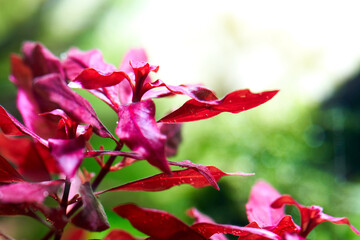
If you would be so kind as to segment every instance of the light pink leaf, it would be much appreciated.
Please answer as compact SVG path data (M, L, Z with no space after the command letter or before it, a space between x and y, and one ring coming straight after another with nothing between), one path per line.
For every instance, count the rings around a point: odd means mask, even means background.
M141 239L137 238L134 237L130 234L122 230L118 229L114 229L103 239L106 240L139 240Z
M168 162L165 155L165 147L166 137L162 134L158 128L154 117L155 113L155 105L151 99L146 101L138 102L121 106L118 113L119 119L117 127L115 131L120 140L126 144L130 149L140 155L144 159L145 159L152 165L167 173L171 173Z
M261 228L265 227L269 227L276 226L279 222L285 215L284 211L284 207L276 209L272 208L271 205L277 198L281 196L271 185L263 181L258 181L252 188L250 195L249 200L246 205L246 209L247 215L249 222L253 222L254 221L258 223Z
M132 225L137 229L155 239L160 240L205 240L206 238L202 237L200 234L193 230L183 222L170 214L166 212L154 209L141 208L133 204L126 204L115 207L114 210L118 215L129 220Z

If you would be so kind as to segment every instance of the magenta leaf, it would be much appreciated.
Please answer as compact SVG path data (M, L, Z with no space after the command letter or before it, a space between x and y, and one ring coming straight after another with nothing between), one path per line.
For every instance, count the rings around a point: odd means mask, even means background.
M105 63L103 59L102 53L96 49L88 51L81 51L75 48L71 48L67 53L67 58L63 61L62 65L65 71L66 75L69 80L73 80L86 68L93 68L98 71L99 71L103 74L108 74L116 70L115 66Z
M61 171L65 174L67 178L73 178L82 161L85 156L85 136L80 136L73 139L48 139L49 143L50 151L57 163Z
M184 170L176 171L172 171L172 176L164 173L159 174L132 182L116 187L103 191L101 193L113 191L161 191L180 185L184 184L188 184L196 188L200 188L204 187L209 186L215 181L215 183L224 176L234 175L247 176L249 174L239 173L225 173L213 166L207 166L208 173L206 173L207 177L204 176L204 173L201 173L197 170L192 169L192 168ZM211 182L209 182L208 178L212 178Z
M1 156L0 157L0 183L6 183L23 182L24 180L23 178L9 162Z
M303 206L294 200L291 196L287 195L283 195L277 199L270 205L274 208L282 208L286 204L291 205L295 205L299 210L301 218L301 227L300 236L305 238L317 225L323 222L328 221L337 224L345 224L349 226L352 230L354 232L358 235L360 235L360 233L354 226L350 224L349 220L347 218L343 218L333 217L323 213L321 207L315 205L308 207Z
M240 227L232 225L217 224L211 223L199 223L192 225L191 228L201 234L207 239L208 239L215 234L221 233L224 234L230 234L241 237L238 239L253 240L281 240L282 238L276 234L266 230L249 227Z
M72 218L71 222L77 226L85 229L91 231L96 231L98 232L103 231L109 228L109 223L107 219L106 214L101 204L98 200L93 194L89 181L80 186L80 192L82 199L83 204L83 208Z
M103 239L106 240L141 240L139 239L134 237L130 234L122 230L118 229L114 229Z
M145 159L152 165L167 173L171 173L168 162L165 155L165 147L166 137L162 134L157 126L154 116L155 114L155 106L152 100L145 101L139 102L121 106L118 113L119 119L117 127L115 131L119 138L123 142L133 151L140 155L144 159Z
M208 239L201 236L202 235L193 230L183 222L172 215L166 212L154 209L141 208L133 204L125 204L115 207L113 210L120 216L129 220L132 225L137 229L142 232L157 240L203 240Z
M68 116L77 121L83 123L87 123L91 125L94 129L95 133L102 137L108 137L113 138L111 134L105 127L98 118L94 110L88 101L70 89L59 75L55 74L51 74L46 76L47 77L38 78L35 84L36 88L39 92L39 94L47 94L48 99L53 102L59 105L68 115Z
M158 123L158 129L159 127L161 133L166 136L165 153L167 157L170 157L176 155L179 145L182 141L181 130L182 125L180 124L174 124Z
M272 98L278 91L269 91L258 93L251 93L249 90L245 89L232 92L227 95L222 99L206 101L203 100L201 101L194 99L189 100L182 106L173 112L159 120L161 122L184 122L195 121L210 118L224 112L238 113L258 106L266 102Z
M266 227L276 226L285 215L284 211L284 207L276 209L272 208L271 205L277 198L281 196L272 186L267 183L263 181L258 181L252 188L250 195L249 200L246 205L246 209L247 215L249 222L255 221L261 228Z
M52 54L49 50L39 43L33 42L25 42L23 45L22 50L26 64L30 66L34 77L36 77L52 73L60 73L63 77L63 70L59 59Z
M63 184L64 180L55 180L53 181L48 181L36 183L22 182L10 184L8 185L0 186L0 204L13 204L34 203L42 203L45 198L50 194L56 193L61 185Z

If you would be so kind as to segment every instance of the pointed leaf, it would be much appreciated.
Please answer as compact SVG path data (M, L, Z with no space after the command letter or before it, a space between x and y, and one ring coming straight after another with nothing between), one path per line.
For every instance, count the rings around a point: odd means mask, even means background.
M195 121L209 118L217 115L224 112L238 113L258 106L266 102L272 98L278 91L269 91L255 94L250 92L248 89L231 92L222 99L209 101L199 101L195 99L188 100L185 104L173 112L159 120L161 122L184 122Z
M98 200L93 193L89 182L85 182L80 188L80 193L82 197L83 206L82 210L78 213L72 218L72 223L79 227L83 228L90 231L103 231L109 228L109 223L107 219L106 214L101 204Z
M194 240L206 240L203 237L180 220L170 214L166 212L154 209L148 209L139 207L134 204L126 204L115 207L114 210L115 212L122 217L128 219L133 226L140 231L158 240L187 240L185 239Z
M87 123L93 126L95 133L102 137L112 137L111 133L110 133L100 121L97 116L94 110L88 101L70 89L59 75L53 74L42 78L38 78L35 84L39 94L47 94L49 100L59 105L70 117L79 122L83 123Z
M300 227L295 224L291 216L289 215L285 215L280 221L276 227L271 229L272 232L280 236L284 236L284 234L298 234L300 231Z
M271 205L277 198L281 196L272 186L267 183L263 181L258 181L253 187L251 191L249 200L246 205L246 209L247 215L249 222L253 222L254 221L258 223L260 227L276 226L279 222L285 215L284 211L284 207L276 209L272 208Z
M173 171L171 175L163 173L159 174L132 182L116 187L106 190L100 193L112 191L162 191L168 189L172 187L184 184L188 184L196 188L200 188L205 187L211 185L207 178L205 178L203 174L199 173L199 171L192 169L188 169L184 170L178 171ZM215 182L219 181L220 178L224 176L237 175L244 176L248 176L248 174L238 173L225 173L213 166L207 166L208 169Z
M0 157L0 183L6 183L23 182L24 180L23 178L9 162L1 156Z
M139 102L121 106L118 113L119 119L117 127L115 131L119 138L123 142L133 151L137 153L145 159L152 165L167 173L171 173L165 154L165 145L166 139L164 135L160 133L154 118L155 112L155 106L152 100L145 101Z
M286 204L291 205L295 205L299 210L301 218L301 229L300 236L305 238L317 225L323 222L328 221L337 224L345 224L349 226L352 230L354 232L358 235L360 235L360 231L356 229L353 225L352 226L347 218L343 218L333 217L323 213L321 207L315 205L308 207L302 205L297 202L289 195L283 195L277 199L270 205L274 208L282 208Z
M82 161L85 156L85 140L84 136L80 136L74 139L48 139L49 143L50 151L53 156L58 164L59 167L64 174L69 178L73 178Z
M215 234L219 233L226 234L230 234L242 237L238 239L255 240L261 240L259 239L268 240L279 240L283 239L279 236L267 230L248 227L241 227L230 225L219 224L207 223L199 223L191 226L191 228L200 233L207 239L208 239Z

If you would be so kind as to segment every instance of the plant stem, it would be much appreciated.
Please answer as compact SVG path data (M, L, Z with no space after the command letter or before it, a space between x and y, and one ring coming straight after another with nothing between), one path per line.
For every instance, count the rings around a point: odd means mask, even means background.
M67 178L66 177L65 183L63 195L60 206L63 208L64 212L65 213L66 213L66 209L68 204L68 201L69 193L71 185L71 181Z

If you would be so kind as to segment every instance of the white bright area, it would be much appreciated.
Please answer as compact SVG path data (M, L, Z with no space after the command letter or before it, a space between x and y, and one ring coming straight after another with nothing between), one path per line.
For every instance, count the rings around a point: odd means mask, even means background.
M150 1L104 1L110 4L114 4L93 30L91 41L115 64L119 64L125 48L136 47L144 47L148 52L151 64L160 65L160 70L156 76L166 82L174 84L189 83L202 83L216 90L221 97L228 92L242 88L249 88L255 92L266 90L281 89L275 104L283 109L291 108L293 102L312 102L320 101L330 94L336 86L359 69L360 57L360 31L358 27L360 20L360 2L356 0L313 1L309 0L294 1L278 0L227 1L195 0L172 1L166 0L152 0ZM59 37L64 30L70 35L86 23L86 19L105 6L104 2L93 0L79 1L66 0L55 3L59 6L48 14L47 27L54 38ZM53 28L55 22L57 27Z

